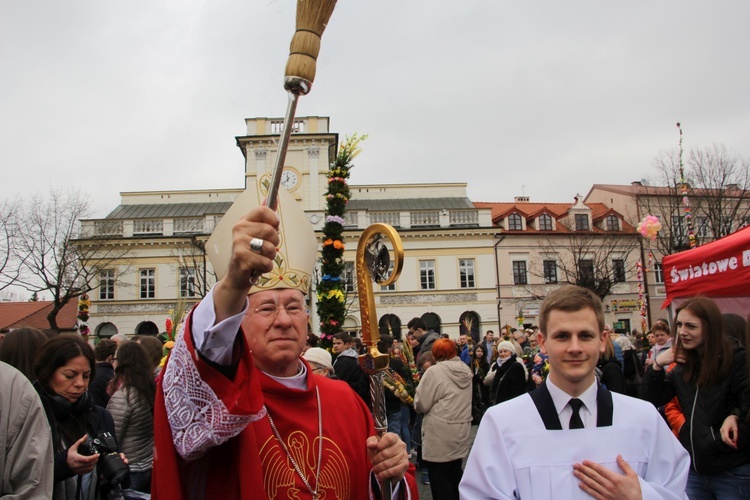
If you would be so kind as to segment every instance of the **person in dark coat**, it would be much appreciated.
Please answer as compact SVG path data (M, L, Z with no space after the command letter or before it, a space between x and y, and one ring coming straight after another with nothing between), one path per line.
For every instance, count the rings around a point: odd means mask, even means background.
M515 347L510 341L502 341L497 345L498 356L497 361L491 366L491 374L494 373L492 380L490 393L491 405L495 405L502 402L512 399L526 392L526 372L523 364L518 360Z
M605 351L601 354L599 362L597 366L601 373L600 381L608 390L622 394L626 393L626 381L623 369L616 357L614 345L610 335L607 335L605 342Z
M110 398L107 388L114 375L113 361L115 356L117 345L114 341L106 339L101 339L94 349L94 355L96 362L94 379L89 383L89 390L95 405L106 408Z

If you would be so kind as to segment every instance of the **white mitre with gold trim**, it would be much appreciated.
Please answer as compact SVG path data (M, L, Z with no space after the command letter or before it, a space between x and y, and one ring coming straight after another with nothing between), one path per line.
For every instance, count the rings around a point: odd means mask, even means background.
M277 213L280 220L279 234L280 238L279 249L275 258L273 270L261 276L257 283L250 289L249 295L265 290L290 288L297 289L307 294L311 288L312 275L316 260L318 243L311 224L299 203L282 187L279 191ZM218 280L227 273L232 253L232 227L253 208L259 206L267 197L268 177L264 177L256 185L248 187L236 200L216 226L206 245L206 251Z

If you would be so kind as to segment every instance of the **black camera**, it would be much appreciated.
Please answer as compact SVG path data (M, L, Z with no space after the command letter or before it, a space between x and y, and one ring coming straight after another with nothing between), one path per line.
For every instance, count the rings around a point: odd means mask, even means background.
M112 484L120 484L124 487L128 486L130 481L129 466L125 464L117 450L118 446L114 436L108 432L100 432L94 438L90 437L78 447L78 453L85 456L91 456L99 453L99 459L98 463L99 471L107 483Z

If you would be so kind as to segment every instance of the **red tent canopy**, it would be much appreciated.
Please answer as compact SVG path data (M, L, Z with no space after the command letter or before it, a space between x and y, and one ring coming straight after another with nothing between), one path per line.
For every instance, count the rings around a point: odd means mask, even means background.
M664 257L662 262L667 296L662 308L666 307L675 299L702 295L710 297L750 297L750 226L725 237L702 246Z

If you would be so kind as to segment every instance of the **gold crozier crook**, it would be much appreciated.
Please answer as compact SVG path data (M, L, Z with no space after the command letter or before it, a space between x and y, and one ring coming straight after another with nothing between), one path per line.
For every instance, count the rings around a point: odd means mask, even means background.
M367 352L359 357L360 366L370 377L370 394L373 416L378 437L382 437L387 430L387 419L383 379L389 364L389 355L378 351L377 345L380 338L373 289L373 281L382 286L390 285L397 280L402 270L404 252L400 236L392 226L376 222L365 229L358 242L356 257L357 286L361 318L363 343L367 348ZM380 481L382 499L391 499L391 480ZM394 252L393 271L388 275L390 255L384 239L389 240Z

